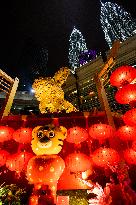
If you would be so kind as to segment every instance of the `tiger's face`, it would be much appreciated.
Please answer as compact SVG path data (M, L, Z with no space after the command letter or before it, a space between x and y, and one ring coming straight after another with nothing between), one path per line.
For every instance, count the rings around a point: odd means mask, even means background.
M67 134L67 130L66 128L62 126L56 127L53 125L46 125L44 126L38 126L33 129L32 134L33 137L31 143L32 148L33 152L37 155L46 155L57 154L61 151L63 144L63 140L66 138Z

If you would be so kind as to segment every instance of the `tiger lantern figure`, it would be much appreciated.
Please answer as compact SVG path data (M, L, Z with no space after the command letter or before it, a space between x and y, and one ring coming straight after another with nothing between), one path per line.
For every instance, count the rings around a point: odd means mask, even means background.
M65 167L65 165L64 161L61 157L57 155L61 150L63 145L63 140L66 138L67 134L67 130L65 127L61 126L55 126L51 124L48 125L35 127L32 132L32 138L31 145L33 152L38 156L35 156L29 160L27 168L27 178L30 184L34 184L34 190L39 190L47 192L47 188L49 190L52 195L55 205L56 199L56 195L57 183ZM47 197L49 197L46 193L44 201L45 200L46 202ZM46 191L45 189L46 186Z
M66 80L70 72L70 70L66 67L62 67L59 71L55 73L55 74L52 78L50 77L42 77L38 79L35 79L35 80L32 86L34 90L35 94L35 96L39 102L39 109L42 114L45 113L61 112L65 110L66 113L73 112L77 111L77 109L68 101L64 99L64 92L62 88L62 86Z

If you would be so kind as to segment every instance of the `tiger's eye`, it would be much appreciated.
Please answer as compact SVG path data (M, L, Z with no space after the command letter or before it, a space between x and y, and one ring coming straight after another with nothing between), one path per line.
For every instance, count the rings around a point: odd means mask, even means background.
M52 131L49 132L49 137L52 138L55 136L55 133Z
M40 130L37 134L38 139L39 138L43 137L43 132L41 131Z

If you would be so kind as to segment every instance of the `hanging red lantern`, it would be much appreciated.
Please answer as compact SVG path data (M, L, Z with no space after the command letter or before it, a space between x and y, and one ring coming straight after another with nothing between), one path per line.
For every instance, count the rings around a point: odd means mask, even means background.
M131 83L136 77L136 69L134 67L130 66L126 66L128 65L119 67L114 71L112 73L110 77L110 84L113 86L120 87L124 85L125 84Z
M131 126L136 126L136 108L134 108L130 110L125 113L122 118L123 118L124 123Z
M28 162L33 156L33 154L32 153L24 152L26 151L18 153L17 153L10 156L8 158L6 162L6 164L7 168L11 171L14 171L19 172L26 171Z
M108 138L110 138L114 136L114 128L113 130L112 126L105 124L96 124L92 125L89 129L89 134L93 139L104 140Z
M120 159L119 155L117 151L111 148L100 148L96 150L95 150L93 154L92 155L92 160L94 163L96 165L101 167L114 166L117 164L118 164L118 163Z
M30 159L28 163L27 170L27 178L30 183L34 184L39 183L43 184L47 184L47 185L51 183L57 182L59 178L63 172L65 165L64 160L60 157L56 155L48 155L44 156L45 155L41 156L36 156Z
M13 128L6 126L0 126L0 142L2 142L7 141L12 139L12 137L14 130Z
M9 155L9 153L5 150L0 150L0 167L5 165L7 158Z
M91 168L91 161L90 157L82 153L71 153L73 154L69 154L65 159L65 162L66 166L70 171L75 173L78 172L83 172Z
M13 138L16 142L23 143L30 143L32 139L32 128L21 128L17 130L13 133Z
M116 135L117 136L122 140L136 140L136 127L132 126L134 127L127 125L121 127L117 130Z
M116 92L115 97L116 101L121 104L129 104L136 101L136 84L129 84L125 85L120 89Z
M88 132L83 128L76 126L71 128L69 129L68 129L66 141L68 142L77 144L82 142L86 140L88 137Z
M136 151L132 149L126 149L124 152L124 157L125 161L129 164L136 164Z

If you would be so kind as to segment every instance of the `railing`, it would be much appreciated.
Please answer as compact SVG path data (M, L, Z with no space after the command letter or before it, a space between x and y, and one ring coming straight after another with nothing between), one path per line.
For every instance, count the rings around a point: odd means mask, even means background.
M115 127L115 126L112 115L109 104L106 93L105 88L104 89L105 85L109 82L109 77L110 71L112 68L116 63L116 59L118 51L120 46L120 42L119 41L115 41L113 44L112 48L109 53L108 58L100 72L95 75L95 77L94 77L97 89L98 97L100 102L101 108L106 113L109 125L111 125L114 129Z
M20 80L16 77L17 78L13 79L0 69L0 91L4 92L6 95L5 99L0 111L0 121L4 116L8 116L10 112L10 110L12 106L13 101L15 96L19 81Z

